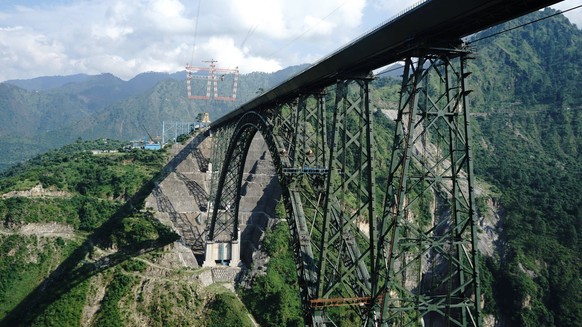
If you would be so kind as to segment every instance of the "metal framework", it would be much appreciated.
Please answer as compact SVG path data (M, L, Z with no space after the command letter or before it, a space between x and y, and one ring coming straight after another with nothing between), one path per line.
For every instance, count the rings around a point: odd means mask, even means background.
M296 259L306 324L322 326L330 323L328 312L332 307L347 306L355 310L367 326L412 326L421 325L480 326L480 294L477 252L477 232L468 115L465 102L466 91L464 65L468 52L456 49L441 50L421 49L421 53L432 53L418 58L406 58L404 71L383 212L377 214L375 209L383 206L375 200L374 145L368 85L370 78L363 76L341 79L332 87L303 94L275 106L247 112L237 121L214 130L212 207L207 236L208 243L239 241L238 203L241 197L240 187L247 151L256 132L261 133L271 154L280 183Z
M212 59L204 62L210 62L209 67L195 67L188 64L186 65L187 79L187 94L189 99L210 100L210 99L226 101L236 101L237 93L239 72L238 67L231 69L217 68L215 63L218 61ZM206 90L206 95L192 95L191 79L207 79ZM219 81L224 82L227 75L232 75L232 96L223 96L219 95L218 87Z
M162 145L165 145L170 142L176 142L179 135L185 134L189 134L196 128L197 124L196 122L174 121L162 121Z
M238 205L241 195L240 188L246 154L255 133L261 133L272 156L276 171L283 190L283 198L297 261L306 322L323 325L328 322L326 311L329 307L351 305L364 317L367 306L362 304L371 302L371 270L376 260L373 238L375 228L374 217L374 189L372 131L368 94L368 76L340 80L327 94L321 90L299 95L292 100L264 110L247 112L234 125L225 126L218 131L230 136L228 147L215 142L217 151L224 151L221 162L220 177L215 179L214 203L207 236L209 243L238 241L239 234ZM325 108L331 98L332 107ZM332 133L327 133L330 124Z
M237 121L214 129L212 201L207 237L209 243L239 242L238 203L241 197L241 183L247 152L255 133L261 133L271 154L280 183L296 259L306 324L322 326L330 323L328 309L340 306L354 308L367 326L412 326L421 325L480 326L480 294L477 249L477 231L468 117L465 101L465 63L468 52L456 49L422 49L423 57L406 58L383 211L377 215L376 210L383 205L375 200L374 145L368 85L370 78L363 76L341 79L334 86L303 94L275 106L247 112Z
M401 96L396 125L384 210L380 223L379 244L386 257L386 262L378 262L378 271L382 272L380 288L375 291L377 301L375 305L381 310L378 319L383 325L414 326L423 325L450 326L481 326L480 310L481 302L477 241L477 221L473 188L474 182L470 144L470 132L465 97L470 91L466 91L464 80L469 74L464 71L467 52L448 50L444 52L434 50L414 61L410 58L406 59L401 90Z

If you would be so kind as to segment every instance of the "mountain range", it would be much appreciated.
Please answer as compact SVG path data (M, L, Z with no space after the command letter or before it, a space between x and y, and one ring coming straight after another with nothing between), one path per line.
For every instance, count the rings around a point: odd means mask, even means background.
M491 253L482 255L481 278L486 326L578 326L582 318L582 196L582 51L582 31L562 16L544 19L556 11L546 9L479 33L466 39L476 54L467 66L472 73L466 81L473 91L468 97L472 118L476 179L483 193L478 195L477 204L481 223L483 215L495 216L494 226L479 226L481 235L488 234L493 240ZM253 73L240 76L239 101L225 103L191 100L186 98L185 71L174 74L146 73L126 82L108 74L95 76L77 75L0 83L0 149L3 168L39 153L79 139L114 138L126 140L145 136L144 128L153 134L159 133L162 121L193 119L198 112L209 112L214 119L304 68L298 65L275 73ZM136 172L121 159L107 176L113 175L116 186L102 185L101 159L85 153L70 157L58 153L54 156L37 157L34 161L44 164L80 167L67 171L81 185L70 191L87 190L87 180L109 200L120 198L107 195L118 188L122 195L138 188ZM398 100L398 80L378 77L371 85L371 107L385 110ZM8 229L16 216L35 222L27 213L44 211L31 209L43 201L0 200L0 218ZM34 186L35 179L28 177L38 175L58 188L62 180L43 175L42 167L30 174L24 165L8 171L5 185L12 190ZM23 257L35 257L25 251L35 246L16 246L0 242L8 251L21 248ZM135 151L133 162L146 164L153 161L142 152ZM109 301L127 312L133 312L132 301L117 301ZM155 308L151 312L170 312L178 305L173 293L166 311ZM104 212L102 206L105 200L94 200L91 214ZM8 289L18 289L19 280L6 277ZM111 292L129 297L118 285L112 283ZM377 160L388 160L387 149L380 149ZM125 179L116 175L125 169L131 177ZM83 292L77 301L89 307ZM392 132L375 128L375 132L387 134ZM10 256L0 256L0 260L11 260ZM8 237L0 233L0 241ZM124 186L130 180L133 187ZM55 217L43 217L45 222ZM10 235L13 239L24 236Z
M186 72L166 73L149 72L140 74L127 82L111 74L90 75L80 74L65 76L53 76L41 77L25 80L11 80L0 83L0 152L4 153L0 160L0 171L12 165L44 151L70 143L78 139L110 138L124 140L142 138L149 133L153 135L161 135L163 121L180 121L193 122L198 112L209 112L212 119L216 118L256 95L259 89L268 89L308 66L303 65L287 68L271 74L257 72L243 75L239 77L238 98L236 102L212 102L204 100L189 100L186 91ZM194 85L202 90L194 90L193 94L203 94L206 88L205 81Z

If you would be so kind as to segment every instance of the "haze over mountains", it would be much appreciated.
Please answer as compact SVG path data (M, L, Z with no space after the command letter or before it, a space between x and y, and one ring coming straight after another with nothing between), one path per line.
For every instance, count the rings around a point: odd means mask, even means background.
M492 226L479 226L481 235L487 233L493 239L491 252L482 256L481 276L484 300L484 314L489 318L484 326L545 326L578 327L582 318L582 236L582 63L582 31L561 15L474 43L475 59L469 62L470 111L474 113L472 124L476 180L483 193L476 196L480 222L484 215L494 216L496 223ZM273 74L256 73L240 76L240 102L210 104L186 99L185 73L170 74L146 73L125 82L111 75L51 77L0 83L0 158L4 167L50 148L74 141L78 138L90 139L103 137L125 139L144 137L143 125L155 135L161 127L161 121L193 119L198 112L210 111L213 119L305 67L289 68ZM107 194L112 185L99 184L103 179L98 177L101 158L85 153L75 155L76 161L67 156L67 151L61 151L10 171L0 186L10 190L34 186L43 178L49 186L60 187L61 179L44 176L45 167L71 166L70 175L78 179L89 179L97 191ZM43 220L66 219L66 215L42 216L43 210L32 208L46 203L59 205L70 199L0 200L0 219L7 230L18 217L22 224ZM40 284L58 263L51 262L49 268L30 269L36 262L17 261L24 267L8 264L13 257L0 255L0 290L23 289L17 277L32 271ZM385 109L397 102L399 86L397 80L379 78L371 84L371 108ZM18 248L23 258L35 258L41 251L28 243L42 244L33 237L18 235L13 229L10 236L0 234L0 243L7 252ZM554 10L544 10L475 35L476 39L554 14ZM134 312L133 293L108 284L104 288L128 301L111 301L120 312ZM166 310L152 307L152 312L173 315L177 306L191 313L191 302L181 301L164 290ZM133 167L120 161L120 167L131 172L130 177L114 179L120 189L133 190L139 187ZM83 202L83 217L103 212L102 204L111 198L93 200ZM376 114L375 132L391 136L392 131L379 128L390 124L383 115ZM150 153L137 151L132 153L136 167L151 162ZM100 306L86 301L88 290L74 299L82 307ZM38 316L51 324L57 316L48 311ZM377 160L389 161L387 145L379 154ZM0 296L7 303L18 302L7 292ZM93 203L95 210L86 213L86 203ZM82 180L81 190L86 191L87 180ZM55 249L65 248L56 241ZM43 217L30 216L31 211ZM192 280L181 280L187 286ZM70 299L77 294L69 291Z
M9 166L46 150L67 144L79 138L85 139L106 138L125 140L142 138L146 135L145 128L153 135L161 135L163 121L194 121L196 114L200 112L210 112L212 119L217 117L255 96L259 89L267 89L305 68L306 65L291 67L272 74L262 73L254 73L243 75L239 78L238 98L237 102L213 102L202 100L188 100L186 90L186 72L177 72L172 74L151 72L139 74L128 82L110 74L92 75L49 76L25 80L13 80L0 83L0 151L5 154L0 160L0 171ZM206 89L206 81L197 81L193 94L204 94Z
M111 74L92 75L80 74L65 76L47 76L24 80L11 80L0 83L0 152L4 154L0 159L0 171L46 150L67 144L77 139L111 138L123 140L140 139L146 135L145 128L153 135L162 134L162 121L192 121L198 112L210 112L212 120L216 118L307 67L303 65L287 68L275 73L251 73L240 76L237 102L214 102L199 100L188 100L186 93L186 75L185 71L172 73L145 72L125 81ZM556 98L578 97L576 90L582 89L582 82L575 78L579 72L580 53L578 42L555 33L579 34L580 30L563 17L534 25L531 40L524 38L527 29L520 29L513 33L517 38L506 38L503 34L491 40L485 40L475 43L482 68L474 70L480 74L486 74L482 87L476 92L487 95L476 97L473 103L478 106L485 102L515 102L509 98L529 93L527 102L540 100L546 102ZM206 89L206 81L198 81L193 86L193 93L203 95ZM398 78L398 72L390 69L380 76ZM542 26L549 26L560 25L560 29L542 30ZM517 19L502 26L513 27L519 24ZM492 33L500 31L501 27L495 27L483 33ZM496 92L500 85L504 85L507 92ZM500 69L509 74L497 74ZM230 85L223 85L227 90Z

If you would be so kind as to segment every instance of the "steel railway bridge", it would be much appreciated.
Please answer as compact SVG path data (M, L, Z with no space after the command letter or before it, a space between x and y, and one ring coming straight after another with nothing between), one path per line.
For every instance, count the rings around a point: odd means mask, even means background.
M465 64L471 54L461 38L494 25L558 2L553 0L431 0L423 2L327 57L316 64L212 123L210 130L214 138L213 167L216 172L210 197L212 205L207 223L206 259L209 263L221 256L236 265L240 257L239 201L241 197L240 186L247 152L254 135L259 132L267 144L280 184L297 266L305 323L314 326L333 325L327 313L331 306L348 306L356 310L367 326L481 326L481 298L477 244L477 232L469 123L465 97L470 93L464 82L468 74ZM380 186L385 195L384 200L376 199L374 147L383 146L374 143L368 85L373 77L372 71L395 62L404 62L400 98L388 171L387 185ZM438 207L424 210L437 210L447 218L436 219L429 213L422 216L422 201L430 194ZM426 142L435 145L432 150L426 148Z

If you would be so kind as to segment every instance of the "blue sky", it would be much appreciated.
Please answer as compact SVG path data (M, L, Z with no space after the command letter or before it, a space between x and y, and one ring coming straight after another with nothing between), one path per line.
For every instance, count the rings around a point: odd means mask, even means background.
M205 65L201 62L212 58L219 61L218 65L225 68L239 67L242 72L262 71L271 72L291 65L313 63L418 1L413 0L158 0L0 0L0 81L50 75L65 75L79 73L96 74L108 72L127 80L142 72L151 71L173 72L183 70L186 64ZM567 15L573 22L582 28L582 10L576 10ZM554 7L565 9L581 4L582 0L567 0Z

